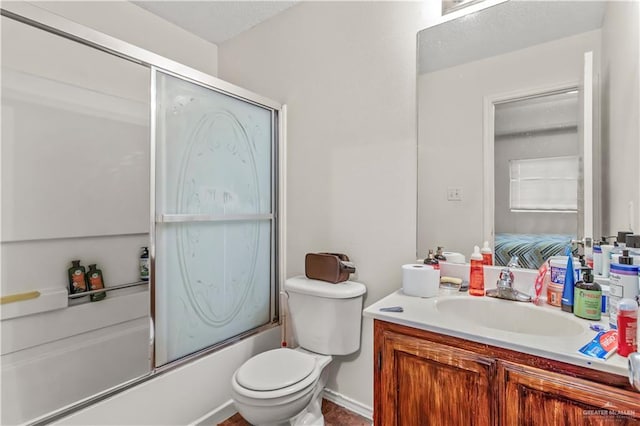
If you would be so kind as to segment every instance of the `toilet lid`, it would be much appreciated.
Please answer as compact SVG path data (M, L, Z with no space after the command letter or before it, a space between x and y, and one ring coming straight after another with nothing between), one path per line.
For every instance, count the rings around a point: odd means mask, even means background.
M299 382L309 376L314 369L315 363L315 357L294 350L281 348L265 352L257 355L245 362L238 370L236 377L237 382L243 387L251 390L260 391L268 391L275 390L287 387Z

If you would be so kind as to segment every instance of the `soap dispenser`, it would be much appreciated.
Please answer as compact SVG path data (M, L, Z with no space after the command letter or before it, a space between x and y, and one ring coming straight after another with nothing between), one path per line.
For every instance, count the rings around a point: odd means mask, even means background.
M583 274L582 279L575 284L574 295L574 314L578 317L590 320L601 320L602 304L602 291L601 287L598 283L594 282L594 278L591 272L591 268L583 267L581 270Z
M431 249L430 248L427 256L424 260L424 263L433 267L433 269L439 270L440 269L439 262L434 255L433 250Z

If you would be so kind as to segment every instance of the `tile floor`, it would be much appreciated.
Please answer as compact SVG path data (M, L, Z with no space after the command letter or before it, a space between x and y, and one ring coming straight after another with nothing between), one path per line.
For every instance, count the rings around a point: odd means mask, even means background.
M323 399L322 409L325 419L325 426L371 426L371 421L331 402ZM237 413L223 422L218 424L218 426L250 426L250 424L240 416L241 415Z

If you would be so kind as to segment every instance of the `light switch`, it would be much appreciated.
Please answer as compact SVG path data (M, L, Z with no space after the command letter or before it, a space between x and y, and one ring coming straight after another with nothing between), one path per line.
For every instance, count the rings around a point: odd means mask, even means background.
M448 187L447 190L447 200L450 201L462 201L462 188L460 187Z

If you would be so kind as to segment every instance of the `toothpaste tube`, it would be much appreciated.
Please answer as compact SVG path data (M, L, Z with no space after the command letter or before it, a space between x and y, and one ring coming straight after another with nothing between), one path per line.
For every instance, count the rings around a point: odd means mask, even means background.
M587 344L578 350L582 354L590 357L594 357L600 359L608 359L617 349L617 330L610 330L608 331L601 331Z

